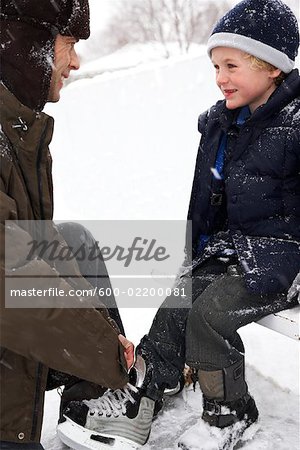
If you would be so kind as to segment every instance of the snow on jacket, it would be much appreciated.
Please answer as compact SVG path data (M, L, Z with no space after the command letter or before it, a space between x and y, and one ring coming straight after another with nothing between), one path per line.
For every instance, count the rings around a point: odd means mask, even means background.
M18 309L5 308L4 273L26 276L40 274L45 276L57 274L53 281L61 289L68 291L70 287L65 279L59 277L57 267L50 267L48 261L36 259L27 263L24 254L24 243L27 233L16 225L6 228L6 239L9 244L6 249L6 267L4 268L4 246L5 220L51 220L52 216L52 192L51 159L48 147L52 136L53 119L42 113L37 113L21 104L12 93L0 84L1 131L0 142L1 170L0 174L1 266L1 358L0 362L1 386L1 439L5 441L22 442L39 442L43 412L43 403L47 380L48 367L112 388L122 387L127 381L127 374L124 365L123 351L118 341L118 333L110 321L105 310L99 311L93 308L83 309L75 308L80 304L80 298L72 297L73 309L40 308ZM69 262L68 273L75 275L79 287L87 289L91 287L80 275L77 263ZM50 221L49 230L52 239L57 239L65 246L67 245Z
M259 107L240 128L234 123L240 110L228 110L225 105L225 101L220 101L208 111L200 116L198 128L202 135L198 152L188 217L192 222L193 258L199 258L200 264L204 253L196 254L200 235L213 235L222 230L229 230L249 289L257 293L286 292L300 268L300 77L296 68L275 91L266 104ZM227 158L224 171L225 184L216 178L210 169L214 167L222 131L227 133ZM220 207L217 200L219 195L226 199Z

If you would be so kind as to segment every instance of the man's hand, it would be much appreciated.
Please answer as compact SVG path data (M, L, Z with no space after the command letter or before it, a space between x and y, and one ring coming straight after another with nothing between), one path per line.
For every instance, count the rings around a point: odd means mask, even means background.
M119 340L124 348L124 354L126 361L128 370L130 369L134 362L134 344L121 334L118 335Z

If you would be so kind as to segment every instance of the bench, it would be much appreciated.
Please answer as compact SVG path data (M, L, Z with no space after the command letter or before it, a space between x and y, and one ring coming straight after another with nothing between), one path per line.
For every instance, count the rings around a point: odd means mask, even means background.
M267 316L263 318L256 322L257 323L268 328L280 333L293 339L298 340L300 339L299 334L299 325L300 305L293 308L289 309L273 314Z

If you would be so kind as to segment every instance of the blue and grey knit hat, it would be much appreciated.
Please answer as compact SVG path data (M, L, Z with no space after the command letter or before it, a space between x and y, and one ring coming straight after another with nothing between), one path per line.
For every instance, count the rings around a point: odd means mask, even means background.
M297 20L294 14L286 4L279 0L244 0L239 3L219 20L212 32L208 42L208 52L210 56L212 48L221 47L228 47L238 49L250 54L267 62L286 73L289 73L294 67L299 45L299 32Z

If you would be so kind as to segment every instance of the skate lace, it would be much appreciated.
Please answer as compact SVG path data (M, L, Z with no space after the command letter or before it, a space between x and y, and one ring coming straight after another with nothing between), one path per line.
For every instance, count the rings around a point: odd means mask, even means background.
M98 414L99 416L104 415L107 417L113 416L118 418L121 413L124 415L126 414L126 403L129 402L134 404L136 401L132 395L132 393L137 393L138 389L134 386L128 383L125 387L121 389L111 390L107 390L102 397L97 398L99 399L84 400L83 403L87 405L90 408L89 415L94 416L92 415Z

